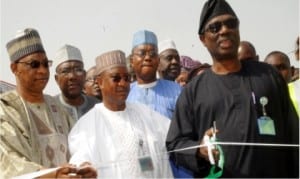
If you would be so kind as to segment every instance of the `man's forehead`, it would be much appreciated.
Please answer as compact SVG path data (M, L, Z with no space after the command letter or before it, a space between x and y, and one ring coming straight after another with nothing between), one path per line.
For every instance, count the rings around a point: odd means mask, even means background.
M23 60L21 61L26 60L24 61L29 60L48 60L47 55L46 57L46 53L42 52L37 52L30 54L23 57L18 60Z
M146 50L153 49L157 49L157 47L155 45L151 44L142 44L137 46L132 50Z
M75 60L69 60L67 61L66 61L62 63L57 67L60 68L65 68L77 66L81 66L79 67L83 66L83 63L81 61Z

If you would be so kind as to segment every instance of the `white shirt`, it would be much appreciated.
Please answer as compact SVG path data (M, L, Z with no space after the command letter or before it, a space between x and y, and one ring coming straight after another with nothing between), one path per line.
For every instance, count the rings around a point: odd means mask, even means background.
M71 131L69 135L69 146L72 157L71 156L70 163L78 165L83 162L91 162L93 166L97 168L98 178L144 178L148 177L155 178L169 178L173 177L165 147L165 141L170 122L170 120L142 104L126 103L126 109L123 111L112 111L106 108L103 103L95 105L90 111L80 118ZM142 172L140 167L139 160L144 156L148 156L147 162L151 158L153 165L153 170Z

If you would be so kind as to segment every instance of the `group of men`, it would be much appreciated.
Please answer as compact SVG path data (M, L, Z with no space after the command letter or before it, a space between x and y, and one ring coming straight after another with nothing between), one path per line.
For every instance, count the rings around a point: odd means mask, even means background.
M120 50L114 50L103 53L96 57L95 64L89 75L84 69L84 63L79 49L71 45L64 45L57 53L54 62L48 59L38 32L34 29L25 29L6 45L11 63L11 69L16 79L16 89L0 95L1 138L0 143L0 178L8 178L49 168L59 167L53 171L40 176L41 178L139 178L246 177L299 177L299 118L289 96L287 84L277 71L269 65L255 60L238 60L238 49L240 41L238 16L225 0L209 0L204 4L201 14L198 34L200 40L212 56L212 66L196 76L183 88L174 81L180 72L180 57L173 41L164 41L158 44L156 34L148 30L141 30L134 33L131 53L128 57L132 68L136 76L136 81L132 82L127 66L125 53ZM50 77L49 68L55 62L55 79L62 93L55 97L44 94L43 91ZM94 85L93 93L101 92L98 99L87 96L82 91L86 92Z

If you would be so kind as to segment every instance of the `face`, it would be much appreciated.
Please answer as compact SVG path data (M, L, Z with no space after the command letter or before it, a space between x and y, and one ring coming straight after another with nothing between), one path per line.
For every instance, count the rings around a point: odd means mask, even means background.
M24 93L42 93L43 90L48 82L49 78L49 67L51 66L52 62L53 61L49 61L45 53L40 52L38 53L34 53L24 57L20 59L14 63L11 64L11 69L14 74L15 74L16 78L17 84Z
M241 42L238 49L238 59L241 60L254 60L258 61L258 57L255 52L253 48L247 43L243 42Z
M140 45L136 47L132 50L132 53L130 61L132 67L136 75L136 76L138 83L143 84L153 82L156 80L156 71L158 67L159 61L157 48L153 45L147 44L143 45Z
M290 64L284 56L278 53L271 55L265 59L265 62L271 65L277 69L283 77L287 83L288 81L289 83L291 76L291 69Z
M220 61L230 59L237 59L237 53L240 40L239 31L239 22L236 18L231 15L225 14L227 15L223 15L217 16L211 19L206 25L204 34L200 35L200 39L206 48L207 48L211 55L214 60Z
M177 78L180 72L180 57L177 51L178 50L170 49L168 50L166 50L160 53L159 57L160 61L158 68L158 71L162 78L165 79L173 81Z
M100 99L102 99L102 97L100 89L96 81L95 70L95 68L92 68L88 71L87 71L86 75L86 79L85 80L83 92L87 95L92 96L94 96Z
M56 71L55 79L61 91L66 98L76 98L81 96L81 91L82 93L83 86L85 79L85 71L83 67L83 63L82 62L73 60L74 61L67 61L57 66Z
M105 106L112 110L120 110L124 108L125 106L125 102L129 92L130 88L130 76L126 67L116 67L109 70L107 70L100 74L101 75L96 78L99 86L101 90L103 98L103 102Z
M188 72L186 71L182 71L178 77L177 77L175 81L181 86L185 86L187 82L188 78Z

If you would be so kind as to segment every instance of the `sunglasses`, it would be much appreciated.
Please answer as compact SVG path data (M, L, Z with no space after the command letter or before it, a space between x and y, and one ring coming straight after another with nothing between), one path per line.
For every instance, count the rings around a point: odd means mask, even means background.
M126 75L122 76L118 75L113 75L109 77L111 78L113 82L118 83L121 81L122 78L125 82L130 82L130 78L131 80L130 75Z
M239 25L239 20L236 18L230 18L230 19L223 21L218 21L208 25L208 26L205 30L206 32L210 32L214 34L218 33L221 29L223 25L227 27L229 29L236 29Z
M49 60L41 62L37 60L34 60L30 62L17 62L15 63L20 63L25 64L29 66L33 69L39 68L41 65L46 68L48 68L52 66L53 61Z
M84 81L89 82L95 82L96 78L88 78Z

